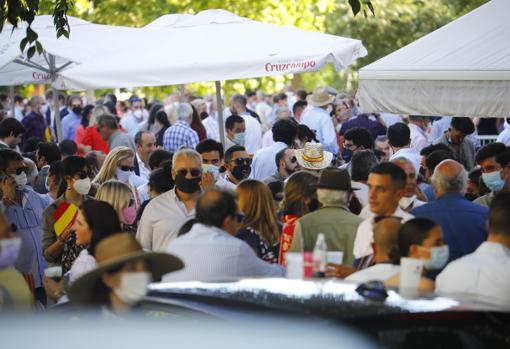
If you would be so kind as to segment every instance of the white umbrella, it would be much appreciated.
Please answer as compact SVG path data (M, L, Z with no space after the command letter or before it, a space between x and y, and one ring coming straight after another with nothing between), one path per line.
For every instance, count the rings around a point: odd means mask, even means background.
M510 0L493 0L445 26L359 70L360 81L358 90L361 112L388 112L398 114L503 117L510 115L510 21L508 17L510 10Z

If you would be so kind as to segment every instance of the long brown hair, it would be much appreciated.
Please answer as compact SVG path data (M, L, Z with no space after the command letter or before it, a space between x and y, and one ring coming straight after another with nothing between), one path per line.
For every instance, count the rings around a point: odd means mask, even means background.
M274 245L279 239L279 233L277 223L276 210L274 202L270 191L266 185L260 181L247 179L242 181L235 189L239 199L239 208L245 215L241 229L248 227L253 228L267 244Z
M293 214L300 217L308 213L307 201L315 197L316 191L313 185L318 182L318 177L315 175L308 172L301 171L293 174L289 177L284 187L284 197L280 204L280 209L284 215L289 214Z

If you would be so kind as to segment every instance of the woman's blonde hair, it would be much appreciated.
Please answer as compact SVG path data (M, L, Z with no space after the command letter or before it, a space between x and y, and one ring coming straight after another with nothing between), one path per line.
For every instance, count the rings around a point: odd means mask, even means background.
M105 159L103 164L99 172L94 179L93 184L100 185L107 181L111 179L116 179L116 169L119 162L125 159L136 156L132 149L124 146L118 146L111 150Z
M119 216L120 217L121 210L129 206L129 203L133 195L131 190L128 185L117 180L108 180L101 185L98 190L95 198L98 200L104 201L112 205Z
M279 233L278 229L275 205L270 191L264 183L256 180L244 180L237 186L236 190L239 200L239 208L245 215L242 225L242 228L250 227L254 229L267 244L274 245L279 239Z

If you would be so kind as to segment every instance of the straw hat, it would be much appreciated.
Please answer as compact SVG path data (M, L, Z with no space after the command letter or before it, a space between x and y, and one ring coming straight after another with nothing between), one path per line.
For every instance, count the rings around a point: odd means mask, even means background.
M307 102L313 106L316 107L321 107L332 103L334 99L334 97L329 94L327 88L325 87L319 87L315 89L311 95L307 96Z
M341 169L334 167L328 167L321 171L320 177L318 182L313 186L318 189L327 189L347 191L360 190L357 188L353 188L351 185L351 179L349 174L346 169Z
M333 156L332 152L324 151L322 144L318 143L311 143L307 142L303 149L296 149L295 154L299 165L303 168L314 170L320 170L330 166Z
M184 265L180 259L172 255L163 253L147 252L143 251L142 247L132 234L126 233L119 233L106 238L99 243L96 249L96 256L97 268L84 275L71 284L68 294L70 301L76 304L86 305L92 303L96 287L103 273L121 266L129 262L137 260L145 260L149 265L148 269L152 274L153 281L159 281L163 275L176 270L182 269Z

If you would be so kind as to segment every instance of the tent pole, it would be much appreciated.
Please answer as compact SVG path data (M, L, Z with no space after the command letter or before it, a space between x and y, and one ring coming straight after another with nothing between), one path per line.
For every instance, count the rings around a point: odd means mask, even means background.
M58 98L58 89L52 86L53 94L54 116L54 121L56 126L57 132L57 143L62 140L62 133L60 113ZM54 55L49 54L49 67L51 74L52 85L56 78L56 60ZM47 125L49 126L51 131L51 125Z
M15 90L14 86L9 86L9 91L10 107L11 117L15 117L15 100L14 102L15 96Z
M219 130L220 140L225 150L225 134L223 116L222 94L221 89L221 81L217 81L215 82L216 92L217 104L218 120L218 124Z
M182 102L180 103L185 102L184 93L185 95L185 85L183 84L179 84L178 86L179 96L179 101Z

